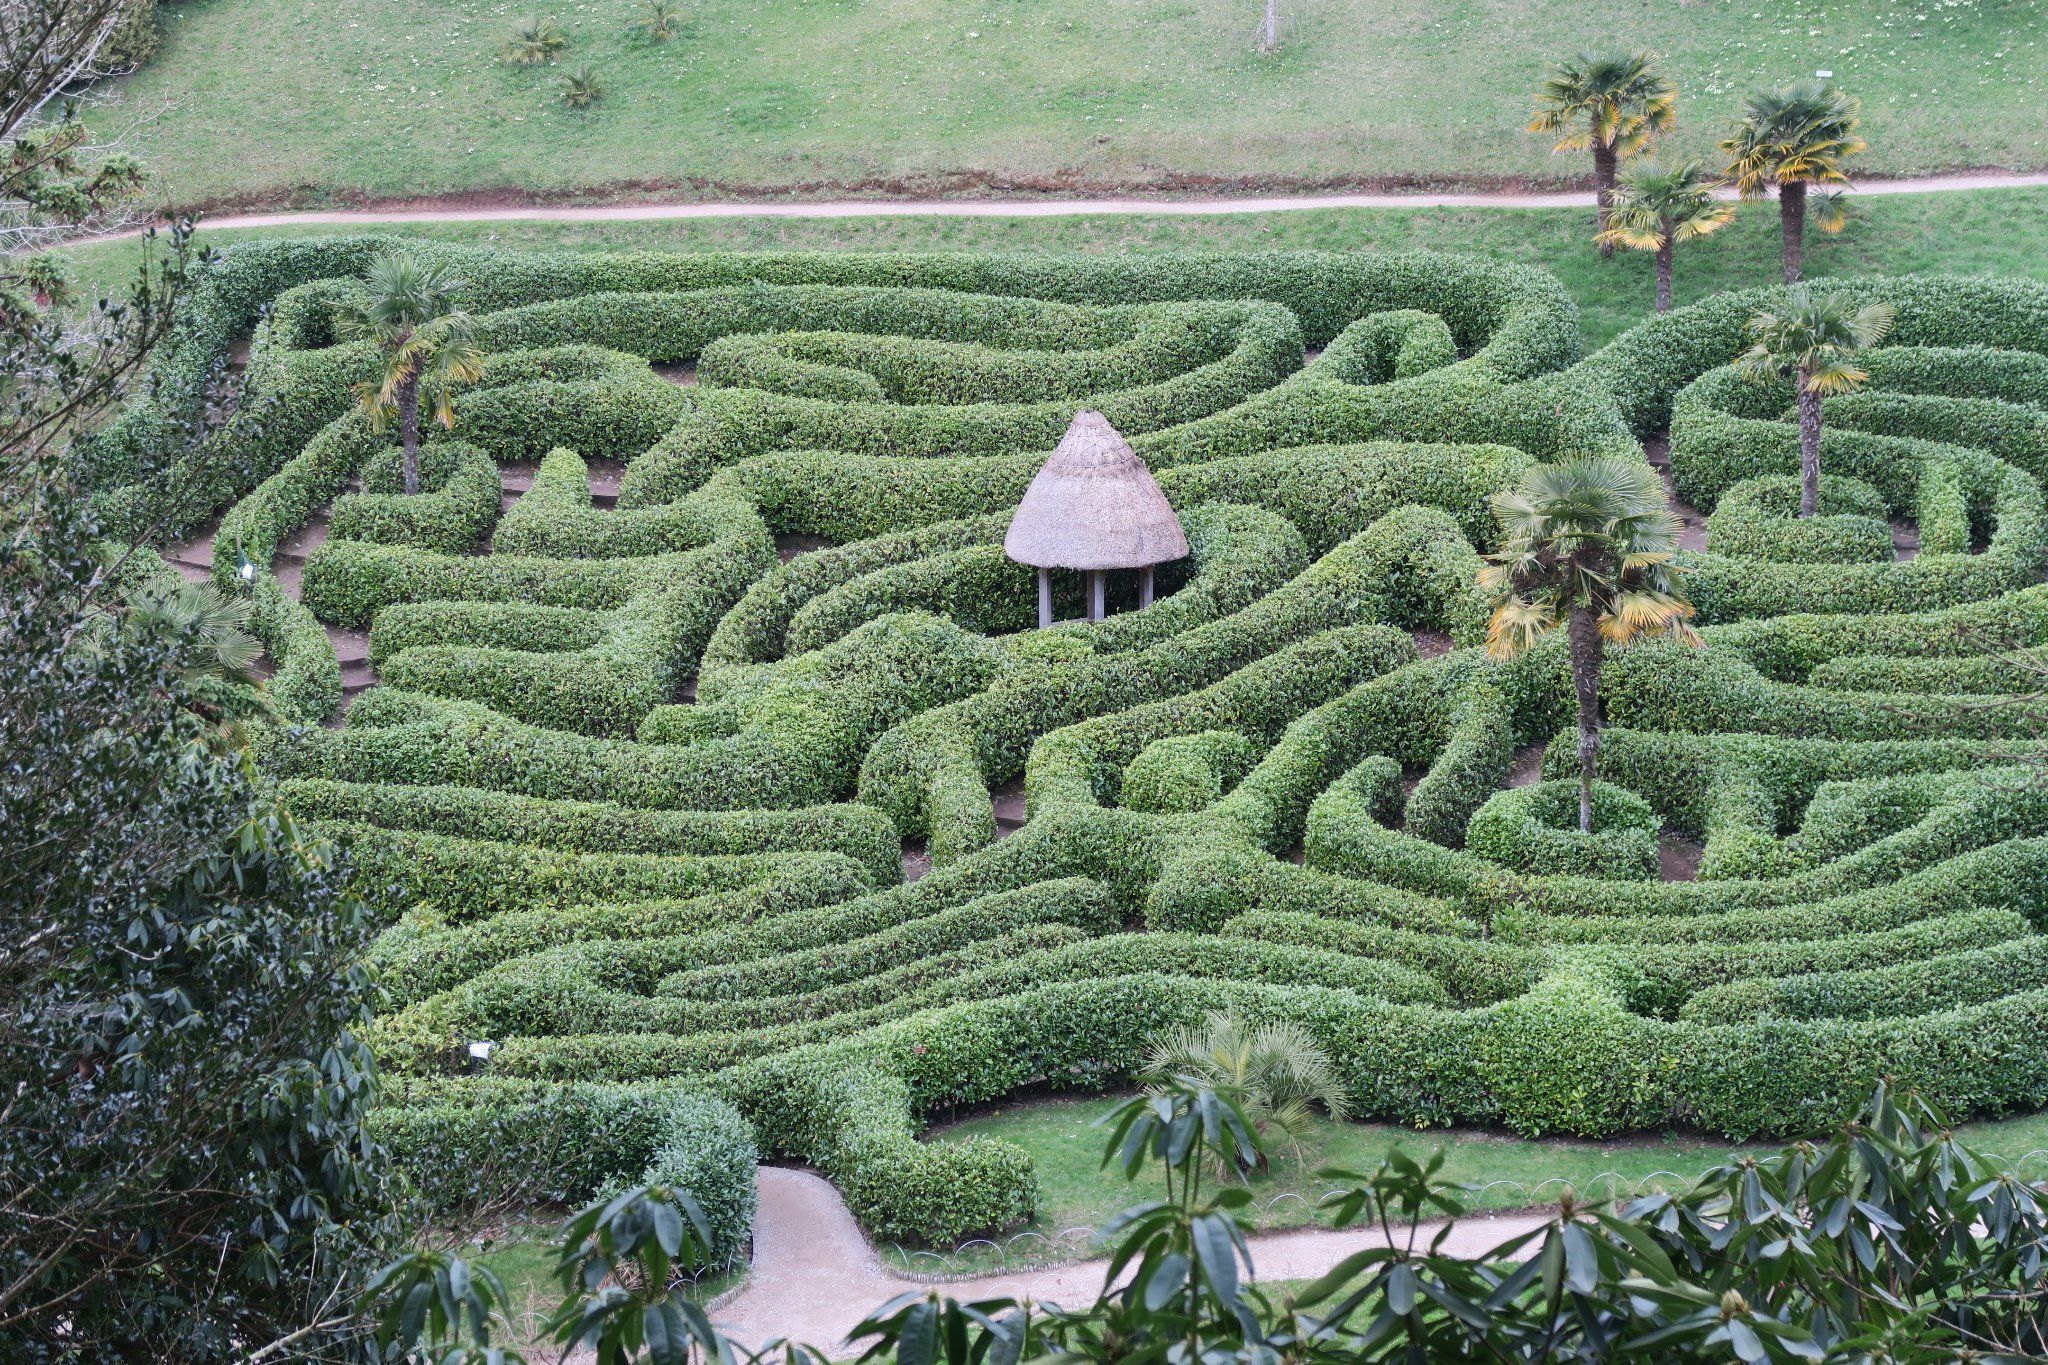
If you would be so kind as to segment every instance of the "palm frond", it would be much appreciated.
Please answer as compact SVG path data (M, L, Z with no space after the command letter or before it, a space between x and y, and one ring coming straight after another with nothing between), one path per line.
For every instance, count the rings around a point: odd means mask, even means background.
M1620 156L1632 155L1657 133L1669 129L1675 118L1676 86L1652 69L1653 58L1648 52L1611 51L1583 51L1559 63L1539 85L1536 95L1537 106L1528 125L1531 132L1564 134L1554 146L1557 151L1583 150L1597 142L1611 146Z
M1807 206L1807 221L1823 233L1832 235L1844 231L1849 220L1847 207L1848 195L1840 190L1827 190L1810 194Z
M1744 113L1720 145L1729 158L1728 174L1746 197L1759 197L1773 185L1792 183L1847 184L1843 162L1866 149L1856 130L1860 122L1860 102L1820 80L1806 80L1781 89L1755 91L1746 102Z
M1855 392L1868 378L1867 371L1842 358L1809 370L1806 385L1808 391L1825 396L1834 396Z
M1646 591L1625 591L1617 594L1600 624L1603 636L1616 644L1627 644L1646 635L1667 632L1677 622L1690 618L1694 610L1690 603L1670 593Z
M1786 306L1782 313L1760 313L1751 320L1750 330L1756 341L1736 362L1737 371L1754 380L1777 378L1796 372L1806 374L1809 391L1836 395L1856 390L1868 377L1855 360L1859 352L1890 335L1896 312L1889 303L1876 302L1852 313L1840 294L1818 294L1805 283L1786 290Z
M1562 624L1563 617L1555 601L1533 600L1510 596L1498 603L1489 619L1486 640L1489 655L1497 659L1510 658L1525 651Z
M1609 458L1585 458L1528 470L1517 487L1492 499L1504 533L1502 549L1487 557L1478 582L1495 603L1487 628L1487 649L1494 658L1513 657L1560 627L1573 609L1592 607L1611 638L1626 639L1651 629L1667 629L1692 611L1677 587L1680 574L1676 564L1677 525L1658 474L1643 462Z

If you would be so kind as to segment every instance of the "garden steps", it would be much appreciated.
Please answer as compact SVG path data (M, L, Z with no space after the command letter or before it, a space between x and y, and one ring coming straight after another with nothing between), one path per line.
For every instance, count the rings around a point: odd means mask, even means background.
M622 479L626 466L622 461L600 458L587 459L592 506L609 509L616 506Z
M1005 838L1014 833L1028 821L1023 777L1019 776L992 789L990 794L993 808L998 839Z
M214 540L221 518L217 516L210 519L190 538L165 552L165 559L189 581L198 581L211 577Z
M500 512L508 511L524 493L531 489L538 466L528 462L509 462L499 465L501 496Z
M1667 882L1697 880L1700 862L1704 851L1702 842L1681 836L1665 834L1659 838L1659 865L1660 879Z
M1643 444L1647 459L1657 471L1664 486L1667 505L1679 525L1677 545L1680 550L1703 551L1708 548L1704 514L1677 494L1672 480L1668 432L1659 432L1647 438Z
M824 537L805 534L777 534L773 538L778 560L786 563L804 554L831 547L833 542Z
M903 879L906 884L917 881L932 870L932 860L922 840L907 840L903 843L901 856Z
M1548 743L1537 743L1523 746L1516 751L1505 785L1508 789L1530 786L1540 781L1542 764Z

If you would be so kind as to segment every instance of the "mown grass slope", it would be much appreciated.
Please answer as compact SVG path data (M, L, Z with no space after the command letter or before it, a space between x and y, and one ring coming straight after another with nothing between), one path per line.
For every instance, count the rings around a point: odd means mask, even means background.
M1749 86L1828 70L1866 101L1869 173L1895 175L1959 167L2048 165L2048 139L2037 112L2048 82L2048 20L2035 0L1670 0L1594 7L1577 0L1284 0L1286 46L1272 57L1254 51L1259 0L694 0L675 39L652 44L632 26L644 0L326 0L194 0L164 9L167 40L152 66L115 87L124 100L104 121L161 112L136 139L177 202L661 189L704 196L770 188L964 189L979 186L1195 187L1207 182L1282 183L1555 181L1584 175L1580 157L1551 157L1546 139L1520 132L1542 63L1584 44L1615 41L1651 47L1684 88L1679 149L1705 153ZM554 16L571 40L559 65L509 68L497 56L515 20L528 13ZM557 98L565 70L587 61L609 90L589 112L568 112Z

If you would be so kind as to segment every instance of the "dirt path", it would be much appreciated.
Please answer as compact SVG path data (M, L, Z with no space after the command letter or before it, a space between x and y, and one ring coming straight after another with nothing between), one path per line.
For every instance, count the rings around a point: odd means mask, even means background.
M556 222L656 221L719 218L857 218L886 216L997 217L1052 217L1109 214L1208 215L1355 208L1545 208L1589 206L1590 192L1455 191L1402 193L1386 192L1195 198L952 199L773 201L723 201L680 203L629 203L570 207L538 205L491 208L465 207L435 208L408 207L210 215L204 223L213 228L258 228L303 225L369 225L398 223L519 221ZM1858 195L1893 195L2048 185L2048 173L1989 172L1862 182L1855 187ZM104 241L136 234L112 233Z
M832 1351L867 1313L890 1298L918 1286L885 1270L833 1186L816 1174L768 1166L760 1170L753 1267L744 1290L715 1314L718 1324L745 1346L756 1347L780 1335ZM1308 1230L1264 1234L1250 1239L1256 1273L1263 1279L1302 1279L1321 1274L1345 1255L1380 1242L1375 1232ZM943 1285L940 1292L965 1301L1000 1296L1037 1298L1075 1305L1090 1301L1101 1287L1106 1262L1098 1260L1041 1270L992 1275ZM1544 1223L1546 1213L1463 1220L1445 1247L1454 1254L1476 1256Z

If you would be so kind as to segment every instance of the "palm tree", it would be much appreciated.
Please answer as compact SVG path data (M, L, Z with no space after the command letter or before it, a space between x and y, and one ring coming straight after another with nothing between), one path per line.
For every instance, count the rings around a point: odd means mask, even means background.
M562 97L566 106L572 109L587 109L603 97L604 89L594 67L585 62L572 71L564 80Z
M635 24L644 31L651 42L665 42L674 36L680 24L678 7L674 0L646 0L642 17Z
M1675 119L1676 88L1673 82L1651 70L1651 53L1616 50L1602 52L1584 51L1556 66L1537 91L1537 111L1528 127L1531 132L1564 133L1554 147L1557 152L1592 149L1597 208L1597 231L1603 233L1609 228L1609 208L1619 161L1642 149L1656 133L1670 129ZM1613 245L1602 242L1602 255L1612 255Z
M516 24L512 35L503 46L502 58L507 64L536 65L552 62L568 44L566 38L552 18L526 18Z
M1479 586L1496 594L1496 605L1488 626L1488 650L1495 658L1511 658L1562 625L1566 631L1577 707L1581 831L1592 833L1592 792L1600 738L1599 681L1606 643L1627 644L1646 635L1667 634L1694 643L1698 638L1684 622L1693 614L1678 585L1674 555L1678 528L1656 471L1644 463L1601 456L1533 467L1516 488L1495 495L1491 503L1502 530L1501 546L1480 573Z
M1236 1103L1261 1136L1273 1129L1285 1137L1299 1157L1302 1139L1311 1131L1317 1104L1339 1121L1348 1113L1348 1099L1336 1065L1305 1028L1283 1019L1253 1026L1234 1016L1213 1012L1202 1021L1154 1038L1144 1073L1155 1078L1190 1077Z
M245 596L229 596L211 581L189 582L167 577L147 581L130 595L124 624L133 634L178 639L189 649L183 673L188 680L210 678L252 684L257 680L253 669L263 646L248 630L253 614L253 600Z
M421 259L407 251L393 251L375 260L366 273L368 299L337 309L336 332L343 340L371 340L383 359L382 380L357 385L358 397L375 430L383 431L394 417L398 420L403 450L404 492L418 493L419 411L424 399L443 428L452 428L454 388L481 378L481 357L473 343L471 319L455 307L455 297L468 284L443 263Z
M1892 329L1896 312L1889 303L1874 303L1852 313L1848 302L1839 296L1815 296L1808 285L1800 284L1788 289L1784 313L1759 313L1748 324L1755 343L1735 362L1740 373L1759 382L1790 378L1795 382L1800 437L1802 490L1799 517L1813 516L1818 510L1823 398L1854 391L1868 379L1867 373L1857 364L1859 352L1880 342Z
M1657 313L1668 312L1672 305L1673 260L1676 242L1704 237L1727 225L1735 217L1735 206L1714 198L1714 192L1723 182L1706 174L1699 161L1686 161L1670 166L1651 164L1634 167L1622 175L1610 206L1608 230L1601 234L1602 243L1655 252Z
M1721 147L1731 157L1727 174L1746 198L1761 198L1775 184L1780 204L1783 282L1796 284L1802 276L1804 228L1809 217L1824 232L1838 232L1847 220L1839 193L1823 193L1809 206L1809 186L1839 186L1848 184L1843 162L1867 147L1857 133L1861 103L1819 80L1804 80L1780 90L1755 92L1748 100L1745 113Z

